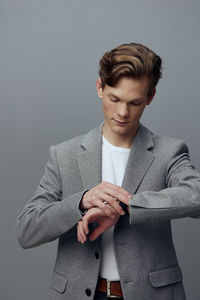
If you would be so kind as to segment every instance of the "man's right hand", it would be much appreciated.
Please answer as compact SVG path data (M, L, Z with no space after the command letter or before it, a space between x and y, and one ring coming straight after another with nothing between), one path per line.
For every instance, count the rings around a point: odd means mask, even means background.
M96 222L98 223L98 226L90 233L89 238L90 241L93 241L100 236L103 232L107 230L117 222L120 216L120 214L116 214L115 219L113 219L107 216L105 216L101 209L100 209L96 207L88 210L86 214L83 217L77 224L77 240L83 244L87 239L87 234L89 233L89 229L88 227L89 223Z
M119 204L119 201L123 202L127 205L129 206L129 199L133 197L132 196L131 194L121 187L105 181L104 181L84 194L80 203L80 207L82 210L87 209L89 209L93 207L97 207L101 209L106 217L107 216L108 216L114 219L115 219L117 213L118 214L122 215L125 213ZM104 204L104 201L108 202L106 203L108 204Z

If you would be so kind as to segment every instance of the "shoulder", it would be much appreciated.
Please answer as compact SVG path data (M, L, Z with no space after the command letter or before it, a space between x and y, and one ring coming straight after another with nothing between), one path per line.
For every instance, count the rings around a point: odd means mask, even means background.
M77 136L70 139L54 145L50 146L50 153L52 150L57 158L57 159L62 161L65 160L69 160L76 156L79 152L83 151L82 147L81 146L82 142L84 139L86 135L87 134L83 134L78 136Z
M78 136L72 138L68 140L51 146L50 149L52 149L55 151L57 155L64 155L62 154L71 155L75 155L83 151L87 148L89 149L94 144L98 142L100 142L101 136L101 129L103 122L102 122L87 132Z
M161 150L166 152L177 151L182 150L180 151L188 152L188 147L186 143L183 139L179 139L168 135L160 135L154 134L153 137L155 148L156 149Z
M152 147L152 152L159 153L165 153L178 152L180 151L188 153L189 151L188 146L184 140L179 138L174 137L170 135L161 135L151 131L147 127L143 126L148 134L149 140L152 140L152 143L149 144L154 147Z
M83 140L86 135L87 134L83 134L78 136L77 136L70 139L62 142L55 145L53 145L56 151L62 152L63 151L71 151L75 152L81 149L80 148L80 147Z

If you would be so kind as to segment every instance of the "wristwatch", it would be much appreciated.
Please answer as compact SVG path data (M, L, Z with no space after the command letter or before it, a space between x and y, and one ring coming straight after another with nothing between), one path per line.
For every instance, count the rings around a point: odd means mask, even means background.
M128 215L129 215L128 209L126 204L125 203L120 201L119 204L122 208L127 216Z
M79 209L82 216L83 216L87 213L88 209L82 210L80 207Z

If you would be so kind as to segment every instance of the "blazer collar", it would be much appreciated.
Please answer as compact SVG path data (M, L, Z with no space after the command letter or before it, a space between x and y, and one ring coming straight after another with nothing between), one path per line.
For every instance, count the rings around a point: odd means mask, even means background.
M94 145L97 144L102 143L102 127L104 123L104 121L102 121L101 124L96 127L90 131L85 135L81 144L86 150L89 150L96 146ZM143 146L147 149L152 148L154 144L152 138L152 132L148 129L140 122L139 125L139 127L137 131L132 144L132 149L136 144L138 142L136 141L141 139L142 141Z
M140 123L133 141L131 148L122 184L122 187L130 193L135 194L142 180L149 168L153 161L155 157L149 150L149 149L153 148L154 144L152 136L152 132ZM104 121L99 125L93 129L85 135L82 141L81 146L84 151L82 151L78 154L77 158L79 165L82 181L85 189L90 189L102 182L102 128Z

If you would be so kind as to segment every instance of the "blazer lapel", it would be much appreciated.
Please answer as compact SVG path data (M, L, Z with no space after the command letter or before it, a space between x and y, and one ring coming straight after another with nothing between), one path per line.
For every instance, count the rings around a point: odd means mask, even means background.
M82 151L78 154L77 158L80 170L82 181L85 189L90 189L99 184L102 182L102 131L103 121L101 124L89 132L84 138L81 145L82 149Z
M126 190L131 194L137 193L136 192L139 187L141 182L152 163L155 158L155 155L148 151L149 149L153 147L152 133L144 126L140 123L139 122L139 127L132 144L131 149L128 160L122 184L122 187Z
M150 152L148 150L153 147L152 133L144 126L140 123L133 141L131 148L122 184L122 187L132 194L136 193L137 190L142 180L152 163L155 158L155 156ZM77 158L79 165L82 181L85 189L90 189L102 182L102 128L104 121L101 124L86 134L81 144L82 150L78 155Z

